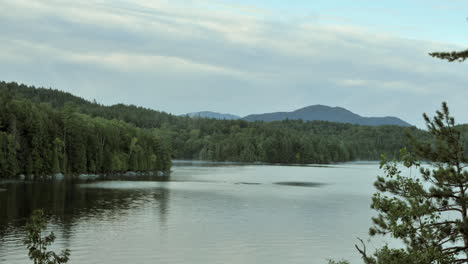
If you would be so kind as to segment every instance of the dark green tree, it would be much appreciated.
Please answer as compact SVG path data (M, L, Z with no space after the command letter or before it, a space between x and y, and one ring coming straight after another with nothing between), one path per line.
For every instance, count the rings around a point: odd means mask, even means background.
M68 249L63 250L59 255L53 251L48 251L48 247L54 242L56 237L53 232L46 236L42 236L47 224L47 220L42 210L37 210L33 212L33 213L29 221L26 226L27 236L24 242L28 250L28 255L31 260L36 264L58 264L67 263L69 259L70 254L70 250Z
M368 256L364 247L357 247L366 263L419 263L423 264L464 263L468 263L468 219L467 215L468 199L468 172L465 168L468 161L464 148L462 137L453 117L451 117L446 103L442 103L442 111L437 111L435 116L431 119L425 113L424 116L431 139L423 142L411 136L413 149L411 154L403 148L400 160L405 167L418 169L421 174L405 175L397 161L390 161L383 157L381 167L384 172L384 176L379 176L375 184L378 191L373 197L371 207L379 213L373 219L374 226L370 229L370 235L389 235L402 241L405 245L405 249L391 249L387 247L377 250L373 256Z

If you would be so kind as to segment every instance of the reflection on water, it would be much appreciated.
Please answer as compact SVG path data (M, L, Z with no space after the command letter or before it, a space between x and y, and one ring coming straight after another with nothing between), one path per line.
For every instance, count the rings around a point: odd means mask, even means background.
M168 202L170 190L159 183L150 189L138 189L130 182L106 182L101 184L103 188L97 186L82 184L78 185L70 182L58 181L60 182L36 183L11 183L3 185L7 190L0 197L0 263L15 263L7 258L13 252L19 254L18 260L25 261L26 251L16 247L15 251L10 252L8 243L14 242L18 245L20 241L20 236L24 236L23 229L26 220L35 209L44 209L52 218L52 230L60 235L59 240L64 247L72 247L71 237L77 232L72 229L80 222L104 222L108 223L115 219L124 217L134 209L139 208L141 204L150 203L154 206L160 225L165 225L169 208Z
M198 164L176 163L170 181L163 182L150 178L136 178L73 184L65 182L41 183L0 183L0 188L8 190L0 193L0 263L17 264L27 263L26 252L22 244L25 220L35 208L44 208L51 217L50 229L57 234L57 248L71 248L71 264L176 263L325 263L327 258L359 260L354 248L356 237L366 238L372 212L369 208L370 198L373 191L372 183L378 173L376 164L343 164L338 167L260 166L234 164Z
M251 185L259 185L262 183L248 182L237 182L235 184Z
M291 186L306 187L319 187L325 185L324 183L310 182L277 182L274 184L283 185Z
M106 182L93 188L93 184L87 185L79 185L68 182L58 181L59 182L15 183L11 183L3 185L8 191L3 193L0 202L0 231L8 223L21 226L23 224L22 220L30 215L33 210L41 208L53 216L55 221L65 224L71 221L75 221L82 217L86 217L90 215L98 219L103 216L110 216L113 214L121 214L135 206L146 201L156 201L159 205L161 215L167 213L169 194L169 189L159 186L155 186L151 190L143 189L135 189L131 182Z

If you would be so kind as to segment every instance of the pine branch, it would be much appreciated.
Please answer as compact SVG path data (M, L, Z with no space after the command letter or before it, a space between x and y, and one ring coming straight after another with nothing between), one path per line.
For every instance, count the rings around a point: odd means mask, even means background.
M452 51L454 52L437 52L429 53L430 56L451 62L455 61L462 62L468 58L468 50L463 50L465 51L458 52Z
M464 250L468 249L468 247L460 246L455 246L457 247L444 248L443 251L449 251L450 253L454 253L462 251L466 251Z
M448 207L444 208L440 208L434 211L443 212L452 211L456 211L462 213L462 210L458 208Z
M366 264L375 264L375 263L374 259L373 259L367 255L367 250L365 244L363 240L359 238L357 238L360 242L362 246L362 248L361 248L357 245L355 245L355 247L358 251L360 254L362 258L365 263Z

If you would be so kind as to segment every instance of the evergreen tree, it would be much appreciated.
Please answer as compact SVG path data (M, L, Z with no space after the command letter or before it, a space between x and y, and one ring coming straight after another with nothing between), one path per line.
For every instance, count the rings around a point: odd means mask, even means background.
M371 207L379 212L378 216L373 218L374 225L370 230L371 235L389 235L404 242L406 246L405 249L391 249L387 247L380 249L372 256L368 256L364 248L358 248L366 263L419 263L423 264L438 263L468 263L468 172L465 168L468 160L464 150L461 134L449 112L447 104L443 103L441 111L437 111L435 116L431 120L427 115L423 115L432 139L429 141L420 141L412 136L413 148L413 154L402 149L401 160L406 168L417 168L422 176L410 175L404 175L396 163L383 158L381 166L386 176L379 177L375 183L378 192L373 197ZM423 165L423 161L429 164Z
M110 120L103 118L96 118L77 112L76 108L66 105L64 110L53 109L49 104L37 103L29 99L13 99L13 91L11 94L0 92L0 178L11 178L21 174L34 175L36 179L58 173L70 174L74 175L87 172L98 173L106 173L123 172L129 169L129 163L133 164L132 169L138 171L149 171L148 161L153 155L159 157L154 163L152 170L157 171L162 170L166 171L170 169L170 148L166 147L162 139L156 138L152 130L139 128L120 120Z

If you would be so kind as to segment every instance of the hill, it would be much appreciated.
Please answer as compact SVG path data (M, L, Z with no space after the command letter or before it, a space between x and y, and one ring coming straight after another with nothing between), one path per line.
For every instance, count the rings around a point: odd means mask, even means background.
M290 112L279 112L250 115L242 118L247 121L263 121L267 122L287 120L320 121L355 124L360 125L370 126L393 125L405 127L411 126L410 124L396 117L363 117L344 108L338 107L331 107L323 105L314 105L306 107Z
M51 90L38 90L0 82L0 179L16 177L22 175L35 179L46 178L59 173L72 177L81 174L118 174L130 171L137 172L153 173L157 171L169 171L171 164L171 153L169 145L160 137L151 131L120 120L91 116L82 112L75 106L68 106L72 103L84 106L93 104L82 99ZM63 97L68 99L63 101L69 103L63 108L53 107L54 102L62 101ZM50 95L49 104L36 99L43 98L44 93ZM25 91L23 95L19 97L18 91Z
M216 161L229 161L297 164L326 163L360 160L378 160L382 152L391 158L398 154L400 148L408 146L404 130L408 130L417 137L423 138L428 134L414 127L388 126L363 126L336 122L291 120L268 122L249 122L245 120L220 120L205 118L191 118L187 116L177 116L166 113L132 105L119 104L110 106L88 101L72 94L57 90L40 88L12 83L0 82L0 96L13 103L19 101L38 106L35 112L47 116L50 111L58 116L58 127L63 129L63 124L71 112L78 116L87 115L86 119L93 119L82 124L86 127L96 127L108 120L111 126L121 127L125 123L130 125L129 129L118 131L109 130L108 134L115 145L105 157L110 157L121 171L130 165L128 158L134 152L129 150L136 148L132 139L142 132L142 139L137 140L139 148L154 147L159 151L159 147L148 144L147 138L156 138L165 149L155 157L167 157L166 153L170 152L173 159L194 159ZM14 124L15 120L8 112L0 113L0 131L9 134L16 129L2 124ZM90 149L83 152L84 147L79 151L89 157L93 157L93 138L101 134L90 131L84 134L92 141L83 144ZM0 139L0 150L15 143L5 139ZM79 142L70 142L70 150L86 141L80 138ZM40 121L35 126L53 127L46 122ZM28 129L26 134L34 137L36 130ZM66 130L78 133L85 130L80 128L75 130ZM90 160L86 166L95 167ZM72 157L85 157L82 155L76 156L71 152ZM23 124L33 123L25 120ZM70 164L86 164L75 162ZM21 150L27 153L28 149Z

